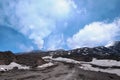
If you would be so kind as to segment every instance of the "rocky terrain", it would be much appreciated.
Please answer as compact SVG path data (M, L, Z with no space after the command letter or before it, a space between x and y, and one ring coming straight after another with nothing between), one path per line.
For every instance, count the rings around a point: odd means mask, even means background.
M10 64L15 58L15 56L12 52L8 51L4 52L0 52L0 65L6 64Z
M24 52L18 54L22 54L37 55L42 57L47 56L52 56L54 58L60 57L69 58L80 61L92 61L93 58L102 59L108 59L115 60L119 61L120 59L120 41L114 41L116 42L111 42L106 45L107 46L103 46L93 47L94 48L87 47L79 48L71 50L65 50L61 49L53 51L45 51L37 50L29 52Z
M17 54L12 53L11 51L1 52L0 53L0 80L120 80L120 41L115 41L117 42L113 42L105 46L102 46L90 48L87 47L70 50L66 51L67 50L46 51L38 51L40 50L28 52L24 52Z
M94 58L101 59L105 59L118 60L119 62L120 58L120 41L114 41L116 42L112 42L108 44L105 46L100 46L91 48L87 47L80 48L66 51L53 51L51 54L54 58L59 57L69 58L81 61L88 61L88 62L92 60Z
M63 63L57 62L59 63L55 63L57 64L51 67L43 68L39 69L35 68L37 69L25 70L14 70L10 71L0 74L0 80L120 80L120 76L114 75L116 74L111 74L100 72L91 71L85 70L79 68L78 65L72 64Z
M0 65L8 65L12 62L16 62L16 63L24 65L33 67L44 64L45 62L41 57L41 56L30 54L20 54L16 55L14 54L10 51L6 51L4 52L0 52Z

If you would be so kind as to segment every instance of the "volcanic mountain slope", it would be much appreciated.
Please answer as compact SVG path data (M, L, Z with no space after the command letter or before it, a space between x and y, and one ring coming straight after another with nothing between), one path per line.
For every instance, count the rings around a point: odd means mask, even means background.
M19 64L27 65L28 66L37 67L38 66L46 63L41 57L40 55L28 54L18 54L20 55L16 55L16 61L15 62Z
M107 59L118 60L119 62L120 58L120 41L114 41L116 42L111 42L105 46L100 46L91 48L87 47L80 48L71 50L67 50L67 51L62 49L53 51L45 51L37 50L29 52L18 53L21 54L34 55L43 57L46 56L52 56L54 58L61 57L66 58L70 58L75 60L84 61L92 61L93 58L102 59Z
M91 48L87 47L80 48L72 50L66 51L54 51L50 54L55 58L58 57L71 58L77 60L79 60L82 61L80 60L85 61L90 61L93 59L91 58L103 59L107 59L118 60L119 62L120 58L120 41L116 41L109 44L110 45L95 47Z
M30 66L33 68L28 68L24 70L18 69L16 70L9 70L3 73L0 73L0 80L120 80L120 42L118 41L116 42L108 44L110 45L96 47L92 48L85 47L67 51L63 50L49 51L33 51L25 53L19 54L13 54L13 53L9 51L5 52L0 52L0 63L3 64L9 64L9 63L11 64L7 66L10 67L12 66L10 65L17 65L21 68L22 67L22 69L25 68L20 65L19 64ZM3 66L5 65L0 65L1 69L3 69ZM50 58L49 59L49 60L46 59ZM15 62L17 63L12 63Z
M65 58L69 58L80 61L92 61L93 58L102 59L107 59L118 60L119 62L120 58L120 41L114 41L116 42L111 42L111 43L105 46L94 47L92 48L86 47L70 50L66 51L64 50L48 51L44 51L38 50L25 53L20 54L16 54L16 55L9 51L4 52L0 52L0 64L10 64L12 62L16 62L20 64L31 66L35 66L40 65L45 63L45 61L40 57L48 56L52 56L54 58L61 57Z
M10 51L5 51L7 52L0 52L0 65L7 65L11 63L12 62L16 62L16 63L28 66L35 67L39 65L41 65L45 63L47 63L41 58L42 57L37 55L31 54L14 54Z
M0 52L0 65L2 65L6 64L6 65L11 63L15 58L15 56L11 51L8 51L4 52Z

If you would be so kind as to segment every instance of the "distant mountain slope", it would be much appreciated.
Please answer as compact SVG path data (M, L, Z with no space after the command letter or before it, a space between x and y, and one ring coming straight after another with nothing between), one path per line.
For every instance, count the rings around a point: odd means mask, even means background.
M116 60L120 61L120 41L116 41L115 43L108 47L100 46L92 48L86 47L75 49L66 51L64 50L47 51L36 50L29 52L25 52L17 54L14 55L13 53L8 51L9 52L0 52L0 64L8 64L13 61L18 62L16 63L32 66L37 66L45 63L45 61L40 57L48 56L52 56L54 58L61 57L65 58L69 58L80 61L88 61L86 62L92 61L93 58L102 59L109 59Z
M92 47L94 48L85 47L72 50L66 51L55 51L51 53L53 56L54 57L61 57L70 58L78 60L91 61L93 57L100 59L107 59L120 60L120 41L116 41L112 43L112 46L111 44L108 48L108 46L104 47L105 46Z

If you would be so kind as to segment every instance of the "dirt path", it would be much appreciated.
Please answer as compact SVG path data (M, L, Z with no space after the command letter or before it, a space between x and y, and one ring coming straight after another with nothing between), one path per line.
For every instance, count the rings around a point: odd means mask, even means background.
M120 77L116 75L110 74L99 72L86 71L81 69L79 69L77 65L62 63L58 63L58 65L44 69L39 69L27 70L21 71L23 70L15 71L11 71L3 73L0 73L0 80L120 80Z

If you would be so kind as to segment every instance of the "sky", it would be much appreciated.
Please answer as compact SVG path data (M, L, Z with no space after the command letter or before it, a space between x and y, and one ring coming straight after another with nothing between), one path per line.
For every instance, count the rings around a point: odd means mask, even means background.
M69 0L0 0L0 51L3 51L10 50L14 52L21 52L35 50L52 50L63 49L67 50L72 49L84 47L88 47L103 46L112 41L116 41L120 40L120 0Z

